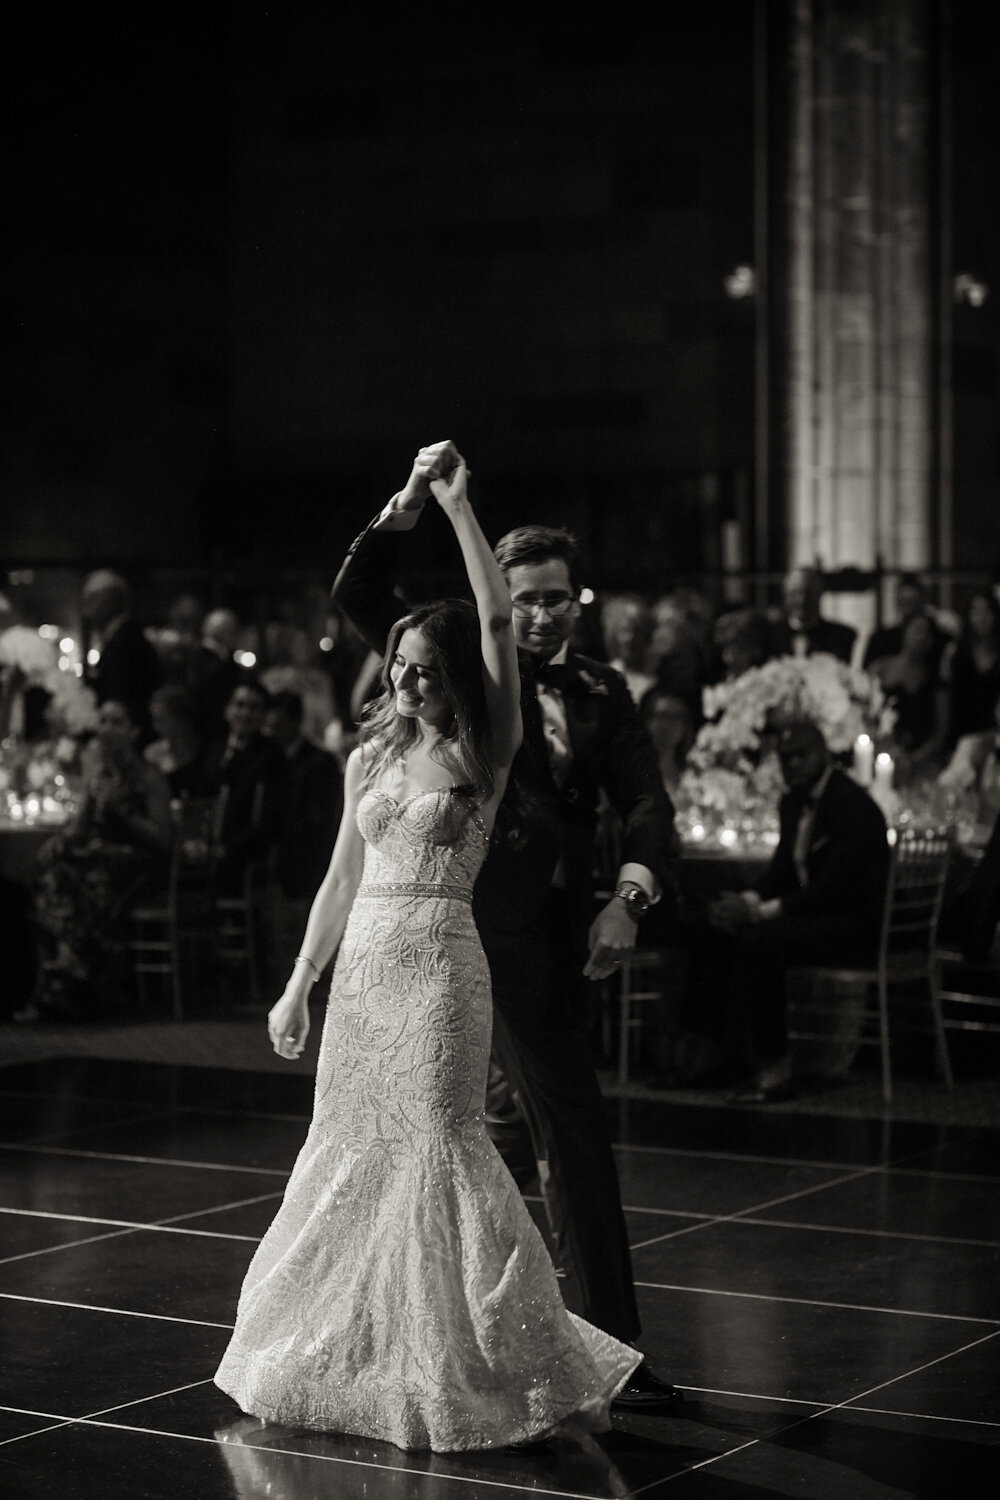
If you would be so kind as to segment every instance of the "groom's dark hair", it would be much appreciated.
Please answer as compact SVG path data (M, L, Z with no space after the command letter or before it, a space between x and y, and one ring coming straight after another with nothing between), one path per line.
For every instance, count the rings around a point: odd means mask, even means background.
M535 565L555 559L566 563L573 588L579 587L577 542L573 534L566 529L533 524L514 529L500 539L494 549L494 556L505 575L513 567L523 565Z

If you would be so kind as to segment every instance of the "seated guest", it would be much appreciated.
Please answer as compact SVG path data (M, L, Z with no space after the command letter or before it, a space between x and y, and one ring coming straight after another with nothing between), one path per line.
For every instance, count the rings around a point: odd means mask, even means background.
M1000 914L1000 813L995 819L981 859L975 865L968 880L956 891L943 915L942 924L943 942L956 944L967 962L975 964L988 962L995 944Z
M39 852L35 898L36 922L43 949L39 979L32 1002L13 1019L80 1018L100 1008L111 1007L129 997L131 973L127 944L131 905L139 891L164 868L170 843L169 789L163 775L138 752L139 727L123 704L110 700L100 706L96 736L87 749L84 797L74 823L48 841Z
M869 670L880 682L886 697L896 714L891 749L896 765L896 780L899 785L910 785L936 775L941 768L948 731L948 693L938 674L943 642L938 628L926 614L916 613L909 618L901 632L899 651L894 655L874 660Z
M251 679L237 685L224 712L228 734L207 749L199 791L218 798L214 829L216 873L221 891L238 890L249 865L267 861L277 842L287 812L289 776L287 760L279 746L263 732L269 697L259 682Z
M968 798L974 805L975 823L982 828L992 828L1000 811L1000 694L994 703L994 725L991 730L964 736L960 739L949 762L938 778L938 785L958 796Z
M303 699L293 691L283 691L272 696L266 716L266 733L281 749L287 761L289 776L288 805L272 858L271 870L286 897L292 900L311 900L328 868L343 808L343 779L336 757L303 736Z
M99 705L111 701L123 704L133 722L139 726L139 745L148 744L152 737L149 703L152 693L163 681L163 667L155 649L132 612L131 593L125 579L111 570L102 569L90 574L85 581L81 598L81 611L87 631L88 647L85 669L85 681L94 691ZM90 661L91 652L97 652L96 660Z
M198 706L191 694L180 685L168 684L156 690L150 701L151 718L156 739L145 748L145 758L166 777L172 798L198 793L203 777L202 759L204 743Z
M726 610L718 616L713 627L713 641L718 660L718 667L713 676L729 681L733 680L752 668L763 665L771 656L770 628L767 619L757 611L749 608Z
M772 625L771 655L806 656L821 653L831 654L846 663L850 662L857 632L848 625L825 618L820 611L823 588L821 575L815 568L799 567L788 572L783 583L783 613Z
M624 678L634 703L638 703L643 694L654 685L656 678L651 657L651 644L653 629L653 618L648 605L635 594L614 594L604 601L601 612L601 624L605 654L608 662Z
M871 634L865 646L861 664L864 670L870 669L873 663L899 654L902 649L904 628L910 619L919 614L934 618L924 585L916 573L902 573L899 578L896 588L896 607L899 617L895 624L878 626ZM945 633L940 631L940 642L942 649L946 641Z
M649 732L655 747L663 784L673 801L684 768L687 756L695 740L697 724L696 711L691 702L663 688L654 686L643 695L638 704L639 716Z
M687 699L700 701L701 693L710 676L709 664L711 623L697 606L701 603L699 596L688 597L688 591L661 596L652 606L653 628L651 640L651 658L659 684Z
M779 735L778 753L787 790L780 803L780 838L772 860L755 888L723 896L710 906L709 923L729 938L730 1019L740 1018L742 1039L754 1079L735 1097L744 1102L764 1103L792 1094L792 1062L787 1035L785 1008L785 970L796 963L870 963L874 958L879 934L889 860L885 820L872 798L833 764L820 729L810 722L788 725Z
M973 595L966 606L959 639L946 645L941 661L941 674L949 692L949 750L965 735L992 731L994 721L994 703L1000 691L1000 605L991 593L981 591Z

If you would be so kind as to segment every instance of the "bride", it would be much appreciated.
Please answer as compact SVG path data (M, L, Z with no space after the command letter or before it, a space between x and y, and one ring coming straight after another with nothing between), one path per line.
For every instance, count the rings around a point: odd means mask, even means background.
M448 600L418 606L394 626L383 665L381 694L371 706L345 775L345 812L328 872L314 901L291 978L267 1020L273 1046L284 1059L300 1057L309 1027L308 990L338 951L317 1072L313 1119L278 1213L253 1258L243 1287L233 1336L215 1379L244 1411L267 1421L386 1439L405 1449L460 1450L531 1443L564 1428L605 1430L612 1398L642 1359L638 1353L565 1310L551 1262L514 1182L485 1132L483 1110L491 1031L490 979L471 910L471 897L521 736L519 677L508 589L469 504L464 461L442 476L436 449L424 449L424 475L457 536L476 603Z

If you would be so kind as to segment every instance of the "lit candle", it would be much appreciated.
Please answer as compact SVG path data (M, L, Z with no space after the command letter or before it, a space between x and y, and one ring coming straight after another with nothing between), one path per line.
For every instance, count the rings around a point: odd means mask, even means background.
M890 793L893 787L894 764L890 754L882 752L875 757L874 767L873 786L875 791L879 793Z
M862 734L857 737L854 747L853 767L855 780L863 787L868 787L872 783L874 767L874 746L870 737L866 734Z

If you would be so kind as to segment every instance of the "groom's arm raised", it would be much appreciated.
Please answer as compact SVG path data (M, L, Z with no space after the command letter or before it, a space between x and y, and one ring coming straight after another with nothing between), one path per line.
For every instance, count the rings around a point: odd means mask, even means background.
M373 650L380 654L384 652L390 630L407 608L395 591L398 574L398 535L415 525L430 495L429 480L449 473L461 459L451 442L441 442L421 449L405 487L395 495L352 544L333 584L331 597Z

